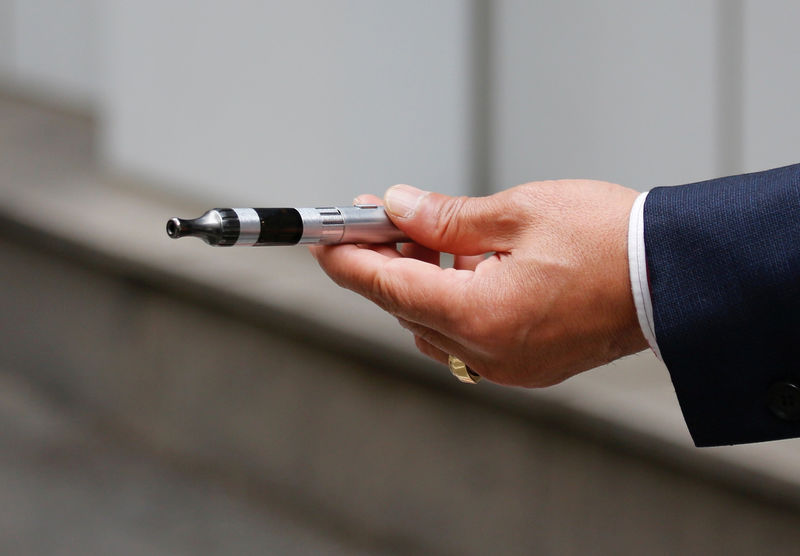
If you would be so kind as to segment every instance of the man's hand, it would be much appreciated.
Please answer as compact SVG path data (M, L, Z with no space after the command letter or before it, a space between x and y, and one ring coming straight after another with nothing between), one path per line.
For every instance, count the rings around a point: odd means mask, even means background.
M389 246L318 246L310 248L322 267L336 283L363 295L397 317L401 325L413 332L419 351L447 365L448 353L456 356L488 380L504 384L539 387L556 384L573 375L648 347L638 324L630 286L627 256L627 231L629 214L637 192L606 182L566 180L530 183L484 198L450 197L402 185L391 187L385 195L386 210L393 222L415 242L402 245L401 252ZM455 268L439 268L439 252L455 254ZM362 196L358 202L377 202L375 197Z

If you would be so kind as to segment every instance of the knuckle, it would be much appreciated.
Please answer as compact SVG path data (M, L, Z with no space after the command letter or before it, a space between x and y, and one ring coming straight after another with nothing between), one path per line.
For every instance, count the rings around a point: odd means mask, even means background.
M374 272L369 285L369 298L383 309L393 314L397 313L398 304L395 298L396 294L390 283L390 278L391 273L387 271Z
M533 188L532 184L525 184L527 185L517 186L506 191L506 202L515 206L526 204L532 200Z
M438 238L447 243L457 238L460 232L460 220L468 200L467 196L458 196L449 199L439 207L436 222L435 233Z
M419 327L414 331L417 339L419 339L423 341L430 346L433 346L436 339L435 334L432 330L424 327Z
M444 356L442 352L419 335L415 335L414 338L415 344L418 350L424 355L428 357L437 361L442 361Z
M482 211L486 216L490 216L490 221L481 224L490 228L494 234L507 239L511 239L517 230L530 218L531 204L530 198L522 186L519 186L480 200L485 203Z
M507 215L507 220L514 223L515 225L519 225L521 219L525 220L531 217L531 211L535 211L541 204L541 191L537 184L525 184L506 191L502 202L505 208L502 212Z
M509 198L517 207L526 212L534 211L536 214L540 214L542 210L558 202L560 196L559 192L563 192L563 187L561 187L557 181L544 181L540 182L531 182L513 188L507 191Z
M419 334L415 334L414 337L415 344L419 351L426 355L431 355L433 351L433 346Z

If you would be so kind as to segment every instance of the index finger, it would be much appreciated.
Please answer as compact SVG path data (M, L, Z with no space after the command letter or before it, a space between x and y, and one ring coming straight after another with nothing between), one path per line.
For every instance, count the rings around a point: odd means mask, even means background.
M373 204L379 206L383 206L383 199L377 196L370 194L361 194L356 197L353 201L353 205L366 204Z
M413 242L409 242L402 244L402 255L424 261L433 264L439 265L440 257L440 253L436 251ZM374 204L378 206L383 206L383 199L371 194L364 194L357 196L354 200L354 204Z
M435 265L411 258L386 256L370 249L362 249L354 245L314 246L312 252L325 272L339 285L360 294L394 315L446 333L454 330L462 310L463 300L470 298L464 294L474 274L471 270L443 269Z

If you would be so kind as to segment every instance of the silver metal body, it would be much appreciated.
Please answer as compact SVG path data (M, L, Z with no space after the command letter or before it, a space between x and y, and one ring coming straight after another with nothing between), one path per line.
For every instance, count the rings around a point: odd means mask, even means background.
M391 223L382 206L372 205L355 205L347 207L333 207L299 208L295 209L300 213L303 223L303 233L299 243L304 244L370 243L391 243L408 241L408 237Z
M255 245L261 233L261 221L259 216L253 208L233 208L239 220L240 226L240 230L236 245L247 246Z
M364 243L378 244L410 241L405 234L395 227L380 205L356 205L343 207L293 208L222 208L212 209L195 219L170 218L165 229L170 238L176 239L189 236L197 237L214 246L243 246L315 244Z

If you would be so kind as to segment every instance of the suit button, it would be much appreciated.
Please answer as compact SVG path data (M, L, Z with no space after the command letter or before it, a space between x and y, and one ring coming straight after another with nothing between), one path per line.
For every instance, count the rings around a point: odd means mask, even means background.
M779 418L788 421L795 421L800 420L800 386L792 382L784 381L773 384L768 391L769 407L773 414Z

